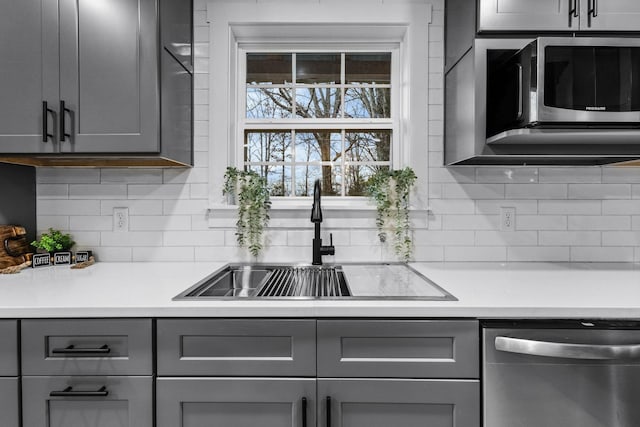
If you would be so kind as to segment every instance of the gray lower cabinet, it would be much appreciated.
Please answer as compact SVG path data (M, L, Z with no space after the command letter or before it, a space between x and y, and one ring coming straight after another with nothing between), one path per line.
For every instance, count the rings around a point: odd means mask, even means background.
M318 379L318 426L345 427L388 427L392 426L407 427L480 427L480 401L479 380L373 379Z
M153 427L153 380L151 376L141 377L73 377L29 376L23 378L22 389L23 427Z
M300 378L158 378L156 388L157 416L157 427L210 427L214 426L243 427L315 427L316 380Z
M0 380L0 403L1 425L8 427L19 427L19 379L16 377L12 378L8 377L2 377Z
M19 427L19 388L17 321L15 320L2 320L0 323L0 356L0 425L8 427Z

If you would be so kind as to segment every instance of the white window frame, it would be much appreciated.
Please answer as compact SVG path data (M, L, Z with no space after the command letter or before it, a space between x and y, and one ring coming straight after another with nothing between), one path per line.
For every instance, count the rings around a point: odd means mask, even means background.
M290 49L318 46L318 50L337 51L347 47L378 50L376 46L392 46L398 50L392 77L399 79L391 93L398 104L397 121L393 127L392 164L394 168L412 166L418 175L417 191L411 201L412 207L426 210L428 201L428 41L428 26L431 21L431 4L423 0L207 0L207 18L210 24L209 73L210 206L214 208L226 205L222 193L224 171L228 165L241 166L243 162L241 127L237 121L244 118L244 81L238 83L242 49L273 46ZM336 197L324 204L325 208L373 209L373 205L362 197ZM277 197L271 209L308 209L310 203L303 197Z
M306 44L293 45L268 42L262 43L239 44L237 71L238 76L236 97L238 109L236 113L237 121L235 140L237 142L233 165L241 170L245 167L243 145L245 131L255 129L283 130L326 129L346 130L353 129L364 130L391 129L390 168L401 168L402 136L399 130L400 105L400 97L396 89L401 85L399 61L399 43L362 44L354 45L342 43L330 43L319 46L315 44ZM378 52L391 53L391 93L390 118L361 118L355 119L335 118L305 119L295 118L295 114L291 119L246 119L246 53L333 53L359 53ZM278 204L294 205L305 198L300 196L279 196L271 199ZM362 197L337 196L330 199L332 203L345 203L338 200L347 200L351 203L360 201ZM366 165L366 161L357 164Z

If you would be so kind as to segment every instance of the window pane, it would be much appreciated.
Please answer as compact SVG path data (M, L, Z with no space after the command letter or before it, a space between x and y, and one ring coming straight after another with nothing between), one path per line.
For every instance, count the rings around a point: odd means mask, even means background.
M390 107L391 103L390 96L390 88L383 88L364 87L360 88L347 88L345 92L345 117L350 118L391 118Z
M246 55L247 66L246 83L272 84L292 83L292 54L250 53Z
M340 83L341 58L341 54L296 54L296 82L305 84L326 83Z
M340 91L336 88L301 88L296 90L296 115L301 118L335 118L340 116L340 108L341 102Z
M292 114L291 93L291 89L281 88L266 88L248 87L247 91L246 110L247 118L261 119L262 118L291 118Z
M327 196L341 196L341 187L343 179L340 166L325 166L309 164L311 165L296 166L296 196L313 196L313 192L315 180L319 179L321 181L322 195Z
M303 162L337 161L342 152L341 143L341 133L338 131L333 131L317 130L319 131L299 132L296 133L296 162Z
M291 196L291 167L282 165L262 165L260 166L250 166L249 169L255 171L263 177L266 177L269 190L271 196Z
M245 134L245 162L280 162L286 160L291 160L291 133L288 131L281 132L269 131L247 131Z
M390 161L391 130L376 130L374 131L347 131L345 134L345 142L346 146L345 150L346 160L352 162Z
M347 167L345 179L346 185L346 196L366 196L366 184L370 177L376 173L380 169L388 170L389 166L365 165L351 165Z
M355 54L345 54L345 75L346 83L355 84L361 83L366 84L376 83L379 84L390 84L391 70L391 53L359 53Z

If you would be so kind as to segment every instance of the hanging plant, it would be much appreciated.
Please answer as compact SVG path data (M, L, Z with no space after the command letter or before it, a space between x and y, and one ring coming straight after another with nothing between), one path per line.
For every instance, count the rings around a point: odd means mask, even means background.
M258 256L264 246L263 233L269 221L269 212L271 205L266 179L253 171L240 171L234 167L227 167L224 177L223 195L230 195L238 205L238 219L236 223L236 235L239 246L243 248L247 248L254 257Z
M413 246L409 213L409 195L417 177L413 169L407 167L400 170L380 170L367 181L366 188L367 194L375 201L377 210L376 219L376 224L380 241L384 243L391 237L395 254L404 261L408 261L412 258Z

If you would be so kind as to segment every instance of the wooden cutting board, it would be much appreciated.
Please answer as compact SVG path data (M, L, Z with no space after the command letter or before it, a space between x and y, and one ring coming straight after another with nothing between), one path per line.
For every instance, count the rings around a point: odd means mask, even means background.
M26 238L26 231L24 227L13 225L0 225L0 269L15 265L19 265L27 261L31 260L32 250L30 245Z

